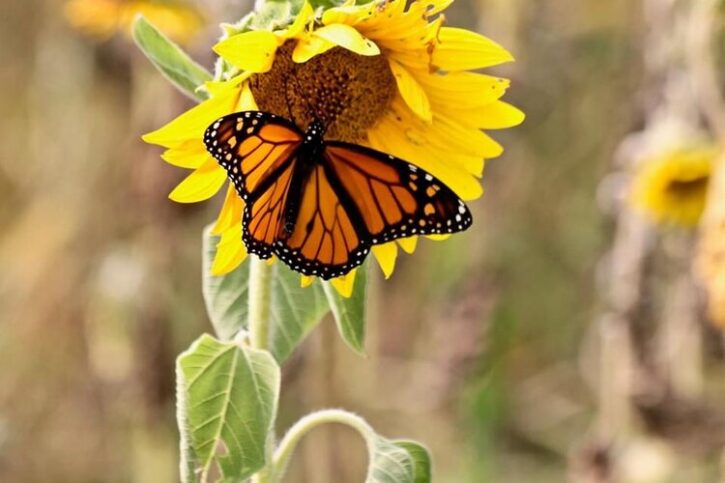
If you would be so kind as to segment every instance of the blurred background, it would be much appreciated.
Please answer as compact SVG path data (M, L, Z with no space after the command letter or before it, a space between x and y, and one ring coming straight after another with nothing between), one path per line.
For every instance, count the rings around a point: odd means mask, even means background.
M677 154L689 150L714 152L725 137L723 4L718 0L458 0L447 14L449 24L477 29L511 49L518 63L493 71L514 81L506 99L528 113L524 126L494 135L507 147L503 156L486 164L485 196L473 205L475 228L446 242L422 242L415 256L400 256L395 276L385 282L377 271L372 284L367 360L344 348L329 319L314 332L285 366L279 432L309 410L342 406L364 415L384 436L415 438L431 447L438 482L725 482L725 323L725 173L718 174L717 154L709 154L702 170L692 176ZM0 9L0 337L0 482L176 482L178 440L174 407L174 358L202 332L211 332L201 296L201 228L213 219L222 200L196 205L176 205L165 197L185 173L162 162L158 148L143 144L139 137L191 107L133 47L126 30L138 7L208 67L213 62L210 49L221 21L235 21L251 8L245 1L211 0L193 3L90 0L69 6L62 0L4 0ZM319 428L304 441L286 481L320 483L362 481L366 462L363 444L349 429ZM697 198L686 219L671 214L692 197ZM631 186L643 185L640 203L630 203Z

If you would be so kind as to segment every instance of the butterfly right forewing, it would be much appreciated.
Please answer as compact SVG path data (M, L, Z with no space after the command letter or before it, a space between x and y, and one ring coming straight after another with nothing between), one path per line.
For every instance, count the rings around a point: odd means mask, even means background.
M465 230L472 224L472 218L467 206L452 190L435 177L420 168L394 156L359 145L335 141L326 143L325 159L352 203L361 215L364 224L358 228L364 238L372 245L416 235L449 234Z

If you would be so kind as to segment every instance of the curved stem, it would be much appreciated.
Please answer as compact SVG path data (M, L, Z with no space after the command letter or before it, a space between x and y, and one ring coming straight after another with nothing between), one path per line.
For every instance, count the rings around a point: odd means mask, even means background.
M285 435L274 454L271 483L278 483L285 473L291 457L301 439L310 431L320 425L331 423L337 423L346 425L356 430L364 438L369 451L372 455L375 433L371 426L362 418L352 413L337 409L327 409L318 411L305 416L294 424Z
M270 296L271 295L272 267L267 262L256 257L251 257L250 264L248 314L248 333L251 345L255 349L268 350L269 341ZM240 332L238 339L247 335Z

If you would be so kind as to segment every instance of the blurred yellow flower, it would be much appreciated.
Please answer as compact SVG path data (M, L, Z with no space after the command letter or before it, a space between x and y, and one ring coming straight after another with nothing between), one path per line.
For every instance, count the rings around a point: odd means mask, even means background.
M635 208L644 213L656 223L689 227L697 225L704 209L714 159L718 151L711 147L697 147L695 148L674 150L644 162L635 176L631 193L631 200Z
M102 40L106 40L119 31L130 35L132 23L135 17L141 14L173 40L183 44L188 43L200 30L203 24L203 17L198 10L188 4L177 1L171 2L160 2L149 0L128 1L122 0L69 0L65 5L65 15L71 26L84 33Z
M205 150L202 139L205 128L218 118L233 112L258 109L291 118L304 129L317 116L327 125L327 138L362 144L398 156L438 177L464 200L478 199L483 192L478 178L482 176L485 159L499 156L504 149L482 129L502 129L520 124L525 116L520 110L500 100L509 86L508 80L469 71L513 61L511 54L490 39L468 30L442 26L445 17L441 13L453 0L413 1L406 10L406 0L388 0L359 6L351 4L327 10L318 17L307 3L290 26L278 31L257 30L231 35L213 48L233 68L226 80L207 84L211 98L185 113L162 128L143 137L148 142L165 147L164 159L173 165L194 170L169 196L182 204L210 199L226 182L226 173ZM221 236L213 272L222 275L236 268L247 255L241 239L242 202L230 185L214 231ZM399 247L410 254L416 249L415 237L372 247L386 278L392 274ZM355 276L353 272L332 282L342 294L349 295Z

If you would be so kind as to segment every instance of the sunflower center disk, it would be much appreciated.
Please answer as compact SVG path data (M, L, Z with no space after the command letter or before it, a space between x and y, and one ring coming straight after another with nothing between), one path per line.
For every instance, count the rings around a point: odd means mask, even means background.
M271 71L253 76L250 80L251 89L260 110L273 113L294 120L303 131L317 117L327 126L326 139L351 142L365 141L365 132L388 110L396 91L396 83L385 58L381 56L368 57L358 55L342 48L337 47L302 64L293 62L292 57L294 42L289 41L278 50Z
M685 181L681 180L674 180L669 183L666 190L673 195L679 197L689 198L695 196L704 195L708 184L708 176Z

